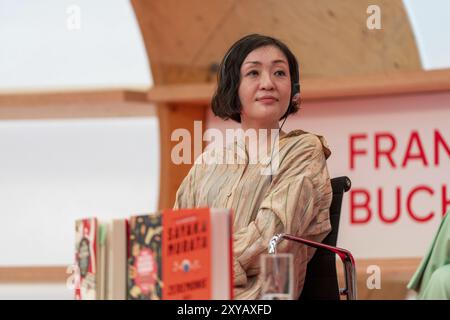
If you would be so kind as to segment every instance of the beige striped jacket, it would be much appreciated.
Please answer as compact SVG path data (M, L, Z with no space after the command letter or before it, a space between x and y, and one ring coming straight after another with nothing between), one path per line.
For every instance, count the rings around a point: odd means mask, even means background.
M268 242L274 234L284 232L317 241L322 241L331 229L329 218L329 210L332 198L332 190L326 160L331 153L323 137L300 130L294 130L279 138L278 157L278 168L273 174L271 182L270 175L262 174L262 169L267 169L267 161L251 162L246 159L231 164L218 161L205 161L198 163L201 158L217 156L220 150L214 149L205 151L197 160L181 184L177 192L174 208L197 208L201 207L220 208L232 208L234 212L233 219L233 247L234 295L235 299L260 299L262 281L259 277L260 269L260 256L267 252ZM303 287L307 263L314 253L314 249L289 241L283 241L277 248L277 252L291 252L294 256L294 296L298 297ZM225 154L232 153L249 158L243 142L236 140L223 148Z

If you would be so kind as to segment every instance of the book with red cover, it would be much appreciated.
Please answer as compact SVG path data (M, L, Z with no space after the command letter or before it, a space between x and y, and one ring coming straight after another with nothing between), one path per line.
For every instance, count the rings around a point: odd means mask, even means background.
M130 254L128 268L129 272L128 285L128 299L181 299L185 300L196 299L202 300L215 299L232 299L232 252L231 209L218 209L200 208L196 209L166 210L150 215L135 216L130 218Z

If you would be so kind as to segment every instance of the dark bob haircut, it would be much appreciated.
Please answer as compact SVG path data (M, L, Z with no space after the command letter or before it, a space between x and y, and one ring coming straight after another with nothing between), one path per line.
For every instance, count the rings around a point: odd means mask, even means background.
M291 92L290 105L287 111L279 120L285 119L288 115L298 112L299 104L291 101L294 95L300 91L299 80L299 69L297 59L287 46L277 39L267 36L256 34L252 34L244 37L234 43L225 55L219 67L217 78L217 88L212 98L211 104L213 113L217 116L225 120L231 119L239 123L241 122L241 104L238 93L240 82L240 70L243 62L249 53L258 48L268 46L274 46L281 50L286 57L288 62L291 80Z

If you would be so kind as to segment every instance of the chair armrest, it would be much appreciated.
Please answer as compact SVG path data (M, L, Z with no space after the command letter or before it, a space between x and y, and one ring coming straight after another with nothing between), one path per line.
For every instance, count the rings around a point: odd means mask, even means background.
M309 240L283 233L284 234L278 234L273 237L272 238L269 243L269 254L276 254L276 247L280 241L284 239L297 242L318 249L322 249L333 252L339 256L341 260L344 265L344 272L346 287L340 293L347 296L347 300L356 300L357 296L356 283L356 272L355 263L354 259L352 255L348 250L341 248L328 245L322 243Z

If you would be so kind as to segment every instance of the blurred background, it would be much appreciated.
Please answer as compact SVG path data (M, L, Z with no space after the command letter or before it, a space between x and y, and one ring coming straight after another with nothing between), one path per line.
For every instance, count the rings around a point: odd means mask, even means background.
M352 179L352 190L344 196L338 245L350 250L357 260L359 299L405 299L408 295L406 285L429 246L443 215L450 207L450 54L450 2L445 0L286 0L204 1L112 0L0 0L0 299L73 299L73 290L67 287L67 268L74 260L74 220L83 217L116 218L172 207L175 192L190 166L170 163L171 131L183 127L193 133L193 121L202 121L204 130L234 128L235 124L215 118L209 110L209 101L215 85L217 66L228 47L245 34L260 33L277 37L288 45L299 59L303 103L301 111L286 122L286 130L302 129L325 136L333 153L328 162L331 176L347 175ZM366 281L373 273L371 266L377 266L381 272L381 286L373 289Z

